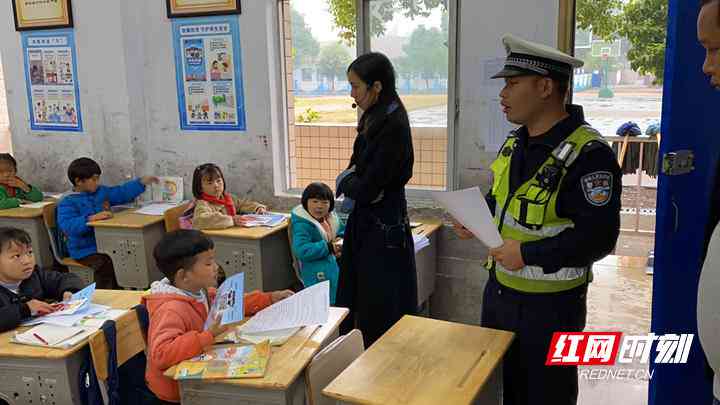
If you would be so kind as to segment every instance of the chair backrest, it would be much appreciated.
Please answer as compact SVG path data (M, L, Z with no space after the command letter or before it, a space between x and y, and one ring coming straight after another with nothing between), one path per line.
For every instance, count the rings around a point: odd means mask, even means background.
M174 208L165 211L164 216L164 220L166 232L170 232L181 229L180 222L180 217L185 213L192 203L186 203Z
M43 207L43 219L48 235L53 255L57 262L62 263L62 259L67 257L66 251L60 246L61 240L61 234L57 227L56 210L57 206L54 204L49 204Z
M345 335L340 337L331 343L325 348L315 355L305 372L307 387L307 397L309 400L309 405L332 405L337 404L335 400L322 395L322 390L327 386L344 370L356 359L364 352L364 346L362 334L359 330L355 329Z
M131 309L128 314L122 316L116 321L117 365L119 367L132 357L146 349L146 337L141 325L136 311ZM89 338L89 343L94 367L99 380L106 381L109 375L108 364L108 354L110 350L105 337L104 332L101 330Z
M301 262L297 258L295 253L293 249L293 237L292 224L292 220L289 220L287 229L288 235L289 247L290 249L292 266L295 273L297 279L304 287L304 283L300 273L301 266Z

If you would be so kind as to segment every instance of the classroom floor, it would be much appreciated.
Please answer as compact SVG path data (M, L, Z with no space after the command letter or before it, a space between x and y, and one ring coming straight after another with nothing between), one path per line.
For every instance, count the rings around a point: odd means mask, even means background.
M625 334L642 335L649 333L650 327L652 288L652 276L645 274L647 257L619 256L610 256L596 264L593 270L595 278L589 289L588 298L588 313L586 331L619 331ZM634 377L620 380L594 379L579 377L579 405L596 405L611 403L627 405L647 405L647 391L649 381L633 371ZM647 366L638 363L612 367L617 369L647 370Z

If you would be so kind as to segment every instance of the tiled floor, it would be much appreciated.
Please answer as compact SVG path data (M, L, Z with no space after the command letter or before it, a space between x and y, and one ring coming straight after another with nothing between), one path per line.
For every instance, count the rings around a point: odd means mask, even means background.
M594 266L594 280L589 289L588 298L588 313L586 331L618 331L632 335L647 334L650 328L652 289L652 276L645 274L646 257L609 256ZM647 404L648 380L641 377L618 380L589 379L580 377L580 386L579 405L598 405L602 404L643 405ZM628 364L614 369L646 370L648 368L640 364Z

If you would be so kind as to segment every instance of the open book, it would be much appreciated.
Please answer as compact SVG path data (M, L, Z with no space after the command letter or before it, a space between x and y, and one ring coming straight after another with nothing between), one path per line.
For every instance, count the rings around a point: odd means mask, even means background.
M195 358L182 362L175 367L174 380L191 379L200 379L204 380L219 379L254 378L264 377L271 354L269 341L265 342L256 345L244 346L234 346L215 347Z

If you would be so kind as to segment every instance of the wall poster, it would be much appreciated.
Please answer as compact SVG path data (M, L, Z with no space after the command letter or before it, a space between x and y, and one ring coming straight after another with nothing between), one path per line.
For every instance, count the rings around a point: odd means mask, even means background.
M22 40L25 69L27 95L29 104L30 126L32 131L70 131L83 132L80 103L80 95L77 77L76 53L74 35L71 29L62 30L22 32Z
M192 131L246 131L239 29L238 17L211 17L209 18L190 18L173 21L173 35L180 124L181 130Z

